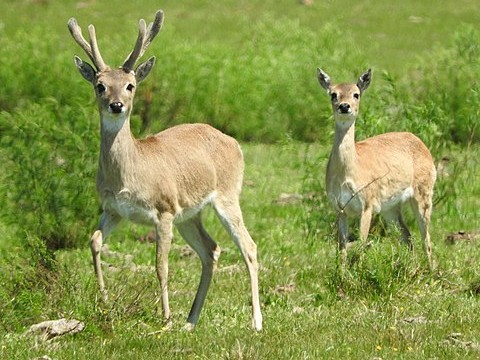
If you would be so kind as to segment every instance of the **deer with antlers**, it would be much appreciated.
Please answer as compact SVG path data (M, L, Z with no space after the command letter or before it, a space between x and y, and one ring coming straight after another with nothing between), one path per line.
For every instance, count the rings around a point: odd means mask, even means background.
M328 162L326 176L327 195L337 212L337 218L339 249L344 260L346 256L346 246L348 238L348 218L360 217L360 239L367 240L373 213L380 213L387 220L398 224L404 242L411 248L411 234L402 217L402 205L408 201L417 219L430 267L432 267L431 242L429 232L429 228L432 205L433 190L436 177L436 171L432 157L427 147L417 136L408 132L394 132L378 135L359 142L355 142L355 124L359 109L361 97L370 84L372 76L370 69L359 77L357 83L333 85L329 77L322 69L317 69L318 80L320 84L330 95L335 123L335 131L333 147Z
M103 60L98 47L94 25L88 27L90 42L86 41L76 20L72 17L68 22L68 27L74 39L90 58L94 67L75 56L75 63L81 75L93 84L100 114L100 151L97 178L97 190L101 199L103 209L98 228L93 234L90 243L95 271L102 296L106 300L106 292L101 265L101 253L102 243L123 218L133 222L154 225L156 232L156 272L161 286L161 300L164 318L169 322L170 312L167 286L168 268L168 256L173 236L173 225L177 227L181 235L199 256L202 266L200 281L185 328L191 331L197 324L220 252L220 248L203 227L201 213L207 204L211 204L220 220L241 252L250 276L252 305L252 324L257 331L262 329L262 318L259 300L257 254L256 245L245 227L239 202L244 170L243 156L237 141L206 124L186 124L173 127L152 136L141 139L134 138L130 129L130 116L137 85L147 77L156 60L153 56L133 69L135 64L161 29L163 22L163 11L158 11L153 22L147 26L144 20L140 19L138 37L134 48L120 68L110 68Z

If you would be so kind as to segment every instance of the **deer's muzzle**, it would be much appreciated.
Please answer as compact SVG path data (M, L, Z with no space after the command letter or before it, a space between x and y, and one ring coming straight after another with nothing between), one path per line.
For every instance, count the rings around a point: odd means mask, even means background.
M119 102L114 102L109 105L109 112L110 112L118 114L123 112L124 110L124 108L123 103Z
M341 103L338 107L338 111L343 114L347 114L351 112L350 104L346 103Z

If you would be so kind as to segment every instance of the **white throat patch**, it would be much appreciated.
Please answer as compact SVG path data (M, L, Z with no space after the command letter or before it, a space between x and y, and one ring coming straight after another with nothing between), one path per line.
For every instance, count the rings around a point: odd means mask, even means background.
M123 126L128 117L128 116L125 112L117 114L111 113L107 111L104 111L101 118L103 129L109 132L118 132Z

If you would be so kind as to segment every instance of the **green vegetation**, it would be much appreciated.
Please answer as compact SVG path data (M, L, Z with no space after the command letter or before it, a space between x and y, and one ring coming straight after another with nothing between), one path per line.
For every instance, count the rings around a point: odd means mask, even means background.
M297 1L171 1L101 2L2 1L4 15L0 21L0 111L0 359L31 359L47 354L53 359L88 358L113 359L137 358L240 359L358 359L477 359L480 355L480 240L446 245L445 235L462 230L472 232L480 230L480 131L480 40L478 4L473 0L444 1L441 7L410 0L375 4L337 0L303 6ZM242 204L246 223L257 243L261 265L260 284L265 324L262 333L251 331L247 273L236 248L211 212L205 212L206 227L224 250L197 329L192 334L181 332L200 276L200 261L184 249L185 244L177 232L170 258L170 290L174 325L171 331L162 331L153 244L139 241L150 229L126 224L111 236L105 260L110 266L105 275L110 294L109 304L100 303L87 242L101 212L95 191L95 172L99 145L97 112L92 91L73 66L73 54L84 55L67 32L66 21L74 15L83 27L94 22L104 60L113 65L121 62L133 45L138 17L150 20L158 6L166 11L166 26L147 52L158 57L150 77L138 88L132 127L138 137L182 122L208 122L242 141L247 166ZM340 269L336 253L334 214L324 195L324 172L334 130L327 98L316 81L316 66L321 66L338 81L352 81L369 66L374 69L373 82L363 100L357 132L358 138L393 130L409 130L421 136L443 168L437 181L432 226L436 271L428 272L420 241L416 239L413 254L399 244L397 231L377 222L371 232L372 246L369 250L351 249L347 269ZM84 332L46 343L22 335L33 323L63 317L80 319L87 324ZM415 235L419 236L410 213L406 213ZM282 193L302 195L289 197L285 202Z

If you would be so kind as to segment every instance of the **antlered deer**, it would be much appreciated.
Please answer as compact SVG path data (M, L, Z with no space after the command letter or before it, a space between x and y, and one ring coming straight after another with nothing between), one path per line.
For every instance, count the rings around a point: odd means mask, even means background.
M403 241L411 247L411 235L402 217L401 209L403 204L408 201L418 221L420 231L430 266L432 266L431 247L429 228L432 205L433 189L436 177L436 171L432 157L427 147L418 137L408 132L394 132L378 135L356 143L355 138L355 123L359 109L360 99L370 83L372 75L370 69L360 76L356 84L332 84L329 76L322 69L317 69L318 77L321 86L330 94L335 123L334 143L327 166L326 179L327 196L337 211L337 220L339 248L344 260L346 256L346 246L348 235L348 218L360 217L360 239L367 240L373 213L380 213L386 219L397 223L401 231Z
M134 49L120 68L111 68L103 61L98 48L94 25L88 27L90 42L86 41L76 20L72 17L68 22L68 27L74 39L87 54L95 68L75 56L75 64L82 76L93 84L100 114L100 150L97 180L97 190L101 199L103 209L98 228L91 237L91 247L94 267L102 296L106 299L106 295L100 259L102 243L123 217L134 222L154 225L156 232L156 271L161 287L161 299L164 318L168 320L170 316L167 286L168 268L168 257L173 235L173 224L177 227L181 235L200 257L202 265L201 279L185 328L191 330L197 324L220 252L220 249L202 225L201 211L208 204L212 204L217 215L240 250L248 269L250 277L254 328L259 331L263 327L259 301L257 252L256 247L244 224L239 202L244 170L243 156L238 143L232 138L205 124L188 124L176 126L141 140L133 138L130 128L130 115L137 85L147 77L155 62L154 56L134 68L135 64L161 29L163 21L163 12L158 10L154 22L147 27L143 18L139 23L139 33Z

